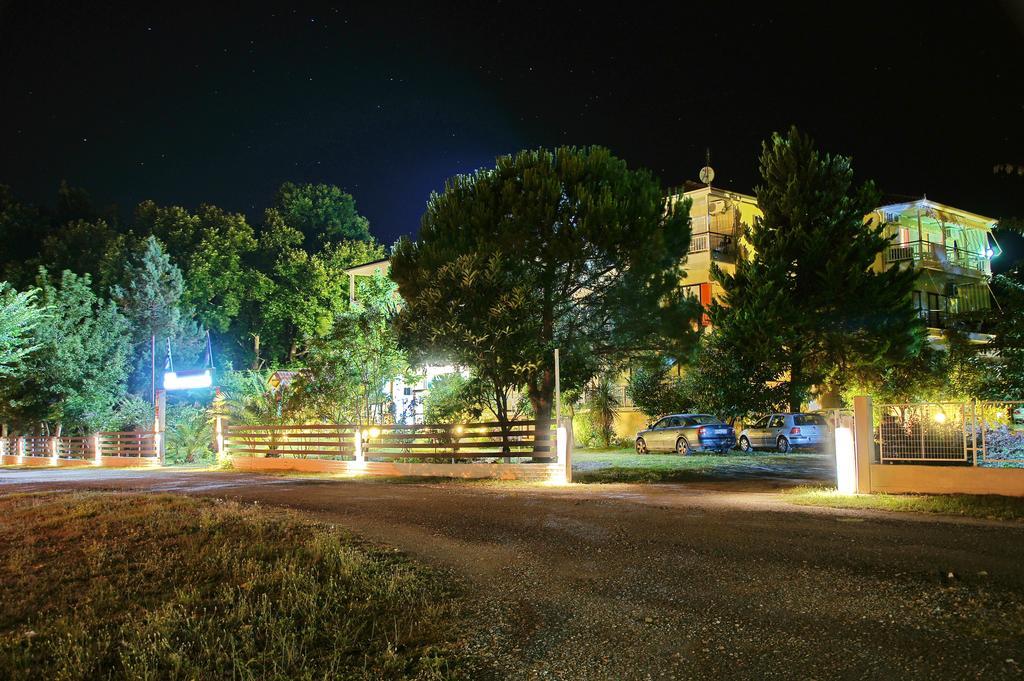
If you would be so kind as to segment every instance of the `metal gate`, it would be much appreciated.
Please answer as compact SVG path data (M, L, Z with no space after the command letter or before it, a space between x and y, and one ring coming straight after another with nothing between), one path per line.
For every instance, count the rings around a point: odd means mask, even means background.
M901 461L967 463L992 466L1024 466L1024 402L996 401L884 404L879 405L879 421L875 431L880 461L884 463Z

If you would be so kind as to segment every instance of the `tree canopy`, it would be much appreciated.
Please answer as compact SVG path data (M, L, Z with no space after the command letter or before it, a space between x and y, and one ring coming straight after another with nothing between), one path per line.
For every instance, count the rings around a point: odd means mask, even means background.
M711 319L717 324L746 330L752 342L732 345L732 350L754 364L773 363L777 379L786 385L790 411L798 411L811 395L812 387L831 394L840 391L856 369L877 368L915 355L924 341L924 327L909 298L918 274L911 268L892 267L879 273L871 267L890 241L883 235L884 225L866 225L863 218L881 202L873 183L854 185L851 159L819 152L809 137L793 127L786 136L775 134L764 143L760 163L761 183L756 189L757 203L762 213L747 234L754 255L740 260L733 275L716 268L715 276L724 290L723 302L712 306Z
M697 306L683 296L681 263L689 245L689 201L673 201L649 171L631 169L605 149L563 147L552 151L536 149L498 158L495 168L450 179L443 193L431 195L417 241L402 238L394 249L391 272L407 305L399 315L407 347L442 356L471 368L499 393L513 386L524 386L538 419L549 419L553 392L553 349L561 348L563 388L584 386L601 367L621 363L637 352L657 348L670 355L684 355L695 338L692 328Z

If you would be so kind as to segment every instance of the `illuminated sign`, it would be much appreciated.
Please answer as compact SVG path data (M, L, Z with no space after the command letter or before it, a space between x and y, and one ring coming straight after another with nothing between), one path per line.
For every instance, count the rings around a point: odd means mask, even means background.
M165 390L182 390L207 388L212 386L212 370L208 368L204 369L176 372L165 372L164 377L164 386Z

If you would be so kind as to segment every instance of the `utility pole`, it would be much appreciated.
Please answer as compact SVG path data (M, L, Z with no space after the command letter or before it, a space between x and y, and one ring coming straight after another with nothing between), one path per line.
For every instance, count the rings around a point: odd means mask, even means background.
M156 394L155 377L156 373L155 368L155 334L151 334L151 402L156 408Z

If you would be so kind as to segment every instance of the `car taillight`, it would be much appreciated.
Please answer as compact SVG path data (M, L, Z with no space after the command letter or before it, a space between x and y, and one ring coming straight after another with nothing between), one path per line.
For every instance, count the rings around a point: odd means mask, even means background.
M703 439L706 433L706 427L702 426L698 429L698 437L702 439Z
M792 435L799 435L801 431L799 427L792 427L790 431L791 436Z

